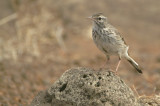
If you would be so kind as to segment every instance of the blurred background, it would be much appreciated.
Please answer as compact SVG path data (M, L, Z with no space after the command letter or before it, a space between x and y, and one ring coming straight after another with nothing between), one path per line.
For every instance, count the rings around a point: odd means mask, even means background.
M118 71L119 76L133 89L133 84L140 95L160 95L160 1L156 0L120 0L116 1L110 0L87 0L0 0L0 105L7 106L28 105L36 94L40 91L46 89L68 69L75 67L86 67L93 68L97 70L105 64L106 58L104 54L99 51L93 42L91 36L91 30L92 22L85 18L93 14L101 12L106 16L107 16L110 23L117 28L127 43L130 47L129 52L132 57L143 67L143 75L138 74L128 62L124 60L122 61ZM110 68L114 70L118 62L118 58L113 56L109 64L106 64L106 68Z

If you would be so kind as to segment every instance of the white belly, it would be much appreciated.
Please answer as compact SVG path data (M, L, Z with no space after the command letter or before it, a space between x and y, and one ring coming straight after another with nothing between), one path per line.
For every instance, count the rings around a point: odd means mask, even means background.
M110 41L106 39L105 41L103 38L98 38L100 39L94 39L94 41L97 46L100 50L106 54L110 55L114 55L118 54L118 51L116 45L114 43L110 43Z
M123 46L119 40L118 42L113 34L107 35L103 36L105 35L100 35L99 32L96 32L96 35L95 33L95 31L93 35L92 33L93 36L92 36L95 43L98 48L107 55L118 55L119 52L123 50L120 49L126 49L124 45Z

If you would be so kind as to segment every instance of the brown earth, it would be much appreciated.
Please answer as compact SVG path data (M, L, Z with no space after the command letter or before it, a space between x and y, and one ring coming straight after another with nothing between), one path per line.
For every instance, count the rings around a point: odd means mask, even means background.
M115 1L111 0L103 0L99 1L95 0L90 1L88 0L78 0L80 1L69 0L65 1L61 0L50 0L46 1L42 0L0 0L0 17L1 19L10 15L10 14L17 13L17 18L6 23L0 26L0 105L9 106L28 105L36 94L41 90L45 89L57 79L61 76L64 71L73 67L88 67L98 69L105 64L106 59L103 53L98 50L90 37L91 33L91 22L84 18L93 14L93 13L102 12L107 16L109 21L116 27L125 39L127 43L130 47L129 51L131 56L143 67L143 75L138 74L127 61L123 60L118 71L119 76L133 89L133 84L140 95L146 95L148 96L160 94L160 21L160 1L154 0L136 0L132 1L124 0ZM110 63L106 64L106 68L110 68L114 70L118 61L118 57L111 57ZM62 29L62 37L56 37L57 31ZM62 40L62 42L58 40Z

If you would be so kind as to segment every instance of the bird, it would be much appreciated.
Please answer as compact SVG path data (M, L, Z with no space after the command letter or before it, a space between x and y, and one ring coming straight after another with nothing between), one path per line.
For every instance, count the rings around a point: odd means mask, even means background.
M126 59L139 73L142 73L142 71L138 63L132 58L130 56L128 52L129 47L126 43L124 39L115 27L114 27L110 24L109 23L107 17L104 16L103 13L96 13L89 17L88 18L92 20L93 25L92 26L92 37L94 42L100 51L102 51L106 56L108 61L110 60L110 56L113 55L115 55L119 57L119 60L117 65L116 68L115 72L117 73L118 69L122 59Z

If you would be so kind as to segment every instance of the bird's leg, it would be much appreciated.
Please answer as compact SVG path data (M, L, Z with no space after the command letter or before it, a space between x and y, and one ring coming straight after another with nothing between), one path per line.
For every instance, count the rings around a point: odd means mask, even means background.
M109 55L105 56L107 57L107 62L105 63L109 63L110 61L110 56Z
M106 55L107 59L105 63L102 67L103 69L108 62L109 64L110 58L110 56L108 55Z
M119 58L118 64L116 68L116 71L115 72L117 73L121 60L121 58Z
M117 73L121 60L120 56L119 59L118 64L115 71L112 70L111 72L115 73L117 76Z

